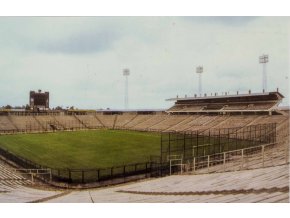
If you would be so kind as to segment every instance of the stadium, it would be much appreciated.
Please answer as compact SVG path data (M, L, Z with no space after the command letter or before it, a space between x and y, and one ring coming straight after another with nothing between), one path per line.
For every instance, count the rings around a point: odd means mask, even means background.
M167 99L175 102L172 107L164 111L145 110L127 111L105 110L101 111L85 110L71 110L53 111L48 108L48 93L43 93L39 90L39 97L34 97L29 111L2 110L0 116L1 193L0 198L1 202L87 202L88 192L92 202L253 202L289 202L289 110L277 107L284 97L278 90L273 92L253 93L249 92L245 94L200 96ZM108 189L94 189L94 188L118 184ZM247 178L247 184L241 179L236 177ZM48 187L54 191L47 191Z
M284 17L1 17L0 52L0 202L11 203L213 203L252 203L256 202L289 203L289 46L288 18ZM46 211L59 213L54 208L41 210L41 214L29 207L28 215L49 215ZM124 215L146 215L151 209L134 212L129 209ZM219 214L239 214L243 209L231 213L226 209L221 209ZM219 211L206 208L201 212L214 211L214 217ZM182 209L178 209L172 216L180 216ZM122 212L110 208L107 212L116 211L118 217ZM170 212L169 208L163 208L162 215ZM84 208L77 217L88 213ZM66 216L73 211L69 207L65 212ZM99 207L94 213L100 215ZM194 205L191 214L196 213Z

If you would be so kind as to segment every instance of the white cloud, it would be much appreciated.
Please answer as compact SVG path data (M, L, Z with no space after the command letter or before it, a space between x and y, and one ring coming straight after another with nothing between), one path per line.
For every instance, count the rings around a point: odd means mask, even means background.
M261 92L261 79L262 69L258 62L258 56L264 53L269 54L270 60L267 67L269 90L275 90L278 86L282 93L287 96L285 103L289 104L288 96L289 86L288 81L284 79L289 73L289 33L287 27L289 18L280 17L237 18L213 17L208 18L166 17L46 17L12 18L0 18L1 29L0 42L0 105L21 105L27 103L29 90L42 89L51 93L51 107L59 105L68 106L73 105L80 108L123 108L124 90L124 79L122 75L122 68L130 68L131 74L129 78L129 103L131 108L167 108L172 104L163 100L171 97L188 95L192 95L197 92L197 76L195 72L196 65L204 65L203 84L203 90L208 93L231 91L231 92L252 90Z

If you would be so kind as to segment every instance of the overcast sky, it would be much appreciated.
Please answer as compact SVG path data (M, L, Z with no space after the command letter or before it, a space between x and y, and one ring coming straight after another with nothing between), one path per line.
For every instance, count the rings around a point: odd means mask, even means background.
M168 102L164 99L183 95L192 96L198 92L198 77L195 71L196 67L201 64L204 68L203 81L203 91L208 94L216 92L245 93L250 89L254 92L262 92L262 67L258 60L259 55L269 54L269 61L267 65L268 83L268 91L274 91L278 87L285 98L282 104L289 105L289 18L283 17L0 17L0 106L9 104L14 106L27 104L30 90L41 90L50 92L50 107L63 106L74 106L78 108L89 108L94 109L105 108L120 109L124 108L124 90L125 80L122 74L124 68L130 68L129 85L129 109L156 108L166 109L174 103Z

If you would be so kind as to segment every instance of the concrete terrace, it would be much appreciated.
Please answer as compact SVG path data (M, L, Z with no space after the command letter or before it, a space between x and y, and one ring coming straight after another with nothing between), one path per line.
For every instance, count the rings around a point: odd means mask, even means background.
M281 166L241 171L199 175L177 175L156 179L151 179L141 182L128 184L107 188L86 190L82 191L74 191L61 197L51 199L45 202L84 202L88 203L107 202L109 203L118 202L128 203L133 202L146 202L150 203L159 202L186 202L191 203L204 202L289 202L289 165L281 165Z

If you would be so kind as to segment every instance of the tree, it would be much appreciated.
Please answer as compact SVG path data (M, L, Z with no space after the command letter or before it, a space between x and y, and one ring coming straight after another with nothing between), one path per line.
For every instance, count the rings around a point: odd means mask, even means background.
M54 109L57 110L62 110L64 109L60 106L58 106Z
M3 108L8 109L12 109L12 106L8 105L7 105Z
M25 110L29 111L27 110L30 110L30 106L27 104L26 103Z

